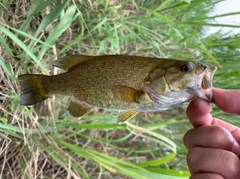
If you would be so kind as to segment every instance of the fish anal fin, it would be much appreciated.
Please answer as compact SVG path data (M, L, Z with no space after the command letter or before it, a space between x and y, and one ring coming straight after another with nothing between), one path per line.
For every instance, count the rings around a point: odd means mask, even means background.
M129 110L125 111L119 112L117 119L117 122L116 123L120 124L125 122L131 119L139 113L138 111L134 110Z
M68 70L76 65L80 64L81 63L90 59L94 58L94 56L90 56L78 55L70 55L72 56L68 56L55 60L52 64L52 66L57 67L61 69Z
M137 98L139 96L143 93L142 92L130 87L122 85L117 85L115 86L114 86L112 90L114 95L116 98L126 102L138 103Z
M68 110L71 116L76 117L80 117L84 115L85 114L89 113L91 111L92 107L81 103L75 100L72 100L69 105Z

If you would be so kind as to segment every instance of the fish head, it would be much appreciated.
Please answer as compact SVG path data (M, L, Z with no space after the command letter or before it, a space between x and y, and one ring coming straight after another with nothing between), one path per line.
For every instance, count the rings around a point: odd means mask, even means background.
M176 62L164 68L164 79L169 91L174 92L178 92L175 94L182 92L181 94L185 94L185 99L191 99L197 96L209 102L213 102L212 91L212 81L214 73L215 72L217 68L215 67L210 67L205 65L198 62L176 61Z

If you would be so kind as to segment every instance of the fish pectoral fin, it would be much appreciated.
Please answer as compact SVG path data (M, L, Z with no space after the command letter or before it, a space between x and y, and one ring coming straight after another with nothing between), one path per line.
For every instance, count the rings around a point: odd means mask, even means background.
M131 119L139 113L139 111L133 110L129 110L120 112L119 113L117 118L117 122L115 123L119 124L123 123Z
M80 117L84 115L85 114L86 114L91 111L92 107L89 106L81 103L77 101L73 100L72 100L69 105L68 110L71 116L76 117Z
M78 55L70 55L72 56L68 56L55 60L52 64L52 66L57 67L61 69L68 70L76 65L88 60L94 58L94 56L90 56Z
M115 86L114 86L112 90L114 95L116 98L126 102L138 103L138 96L139 96L144 92L142 92L130 87L122 85L117 85Z
M137 101L141 104L147 105L151 105L155 102L150 98L149 94L145 92L145 93L140 94L137 98Z

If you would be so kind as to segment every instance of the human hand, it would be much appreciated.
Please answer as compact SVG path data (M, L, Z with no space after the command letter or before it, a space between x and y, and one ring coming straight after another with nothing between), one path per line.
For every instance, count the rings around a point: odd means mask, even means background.
M192 175L190 179L240 179L240 162L239 158L240 152L240 129L237 127L221 120L217 118L212 117L211 113L211 108L210 104L199 98L195 98L189 105L187 109L187 115L192 124L194 128L188 131L185 135L183 139L185 145L189 151L187 156L187 160L189 168L191 175ZM213 90L213 96L216 106L223 111L231 114L240 115L240 90L226 90L215 88Z

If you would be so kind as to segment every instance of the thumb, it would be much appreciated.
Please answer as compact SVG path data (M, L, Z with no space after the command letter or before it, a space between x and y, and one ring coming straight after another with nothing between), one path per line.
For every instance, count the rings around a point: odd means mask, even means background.
M240 90L226 90L218 88L213 88L213 98L217 107L223 111L231 114L240 115Z

